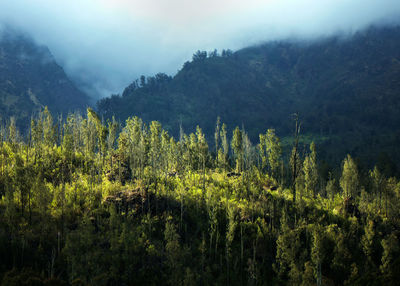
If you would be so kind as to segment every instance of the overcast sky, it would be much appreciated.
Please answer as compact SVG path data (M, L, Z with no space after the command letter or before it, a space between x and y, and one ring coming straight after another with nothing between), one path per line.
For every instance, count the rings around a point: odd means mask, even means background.
M142 75L152 75L158 72L174 75L196 50L208 50L228 48L236 50L246 46L272 40L291 38L314 38L340 33L351 34L372 24L392 23L400 19L400 0L201 0L0 0L0 22L9 24L27 32L37 41L48 46L56 59L71 77L79 78L83 82L90 81L97 90L97 96L106 96L112 93L119 93L134 79Z

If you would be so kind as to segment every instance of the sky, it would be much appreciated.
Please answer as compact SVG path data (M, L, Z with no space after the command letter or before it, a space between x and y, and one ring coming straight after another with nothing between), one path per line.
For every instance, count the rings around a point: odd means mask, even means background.
M92 96L97 98L119 93L131 82L142 74L147 76L162 72L173 75L181 68L184 62L191 59L192 54L199 50L209 51L227 49L235 50L248 46L267 42L272 40L297 39L317 39L339 33L346 35L350 35L371 25L378 25L398 23L400 16L400 0L0 0L0 23L11 25L29 34L40 44L48 46L57 61L72 79L80 83Z

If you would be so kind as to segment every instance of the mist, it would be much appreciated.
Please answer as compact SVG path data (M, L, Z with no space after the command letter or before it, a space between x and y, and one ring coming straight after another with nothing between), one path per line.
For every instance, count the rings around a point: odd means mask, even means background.
M272 0L268 1L256 0L201 0L70 0L2 0L0 4L0 23L14 27L31 35L37 43L48 46L57 61L74 81L93 97L98 98L122 92L127 85L141 75L152 75L161 71L173 76L191 56L197 50L231 49L236 50L247 46L266 42L272 40L295 39L315 39L336 34L350 35L371 25L397 25L400 14L400 1L396 0Z

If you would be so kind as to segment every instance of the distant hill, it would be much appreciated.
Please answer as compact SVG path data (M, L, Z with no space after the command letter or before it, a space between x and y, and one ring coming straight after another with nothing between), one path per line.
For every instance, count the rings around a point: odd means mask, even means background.
M25 128L32 114L46 106L54 113L61 113L66 114L70 111L85 108L89 101L88 96L77 89L67 76L64 71L55 61L48 48L44 46L40 46L27 36L24 35L11 29L7 29L0 33L0 114L3 119L8 118L12 116L16 117L18 125Z
M363 159L376 161L382 152L391 153L392 158L400 158L399 148L395 144L400 143L400 27L372 28L356 34L349 38L333 37L310 42L290 41L274 42L233 52L225 51L221 54L216 53L196 52L191 62L186 62L181 70L173 77L160 74L146 79L142 77L126 88L122 95L104 99L98 102L98 109L106 118L113 115L122 120L135 114L147 121L160 120L168 131L177 136L180 123L186 132L194 131L195 125L200 125L211 139L217 116L231 128L236 125L245 127L255 144L258 140L258 134L269 128L275 128L281 137L290 136L294 128L292 114L298 111L302 124L302 134L305 141L315 140L325 151L321 156L330 160L341 160L346 153L350 153Z

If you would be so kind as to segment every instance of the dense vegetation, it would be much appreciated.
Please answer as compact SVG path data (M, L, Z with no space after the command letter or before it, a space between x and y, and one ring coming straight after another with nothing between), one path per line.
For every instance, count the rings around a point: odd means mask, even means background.
M336 174L319 167L318 153L314 144L310 144L304 154L297 123L290 160L284 164L281 143L272 128L259 136L258 144L252 145L246 132L237 127L229 137L225 125L217 122L213 138L214 146L211 151L201 129L189 135L181 133L177 141L155 121L145 125L138 117L129 118L122 127L114 119L103 123L92 109L88 109L86 117L74 114L56 124L46 108L31 124L29 135L23 139L18 133L14 119L0 129L0 278L3 285L376 285L397 285L400 278L399 220L400 216L400 183L397 178L389 177L385 166L378 166L369 172L359 168L350 155L345 158L340 172Z
M52 112L68 114L69 111L84 110L89 103L89 97L75 87L75 86L69 79L62 68L58 65L47 47L38 45L31 39L27 36L9 27L2 29L0 28L0 119L6 120L12 116L16 118L17 126L21 129L29 125L32 114L37 113L47 105Z
M200 122L208 138L212 137L215 122L218 116L226 123L230 132L236 126L244 126L253 142L258 140L258 134L269 128L275 128L279 136L283 138L290 137L292 133L292 113L299 113L303 123L303 128L322 151L321 155L325 160L338 164L347 152L372 166L384 152L396 161L400 160L399 146L400 140L398 111L400 107L400 27L391 28L371 28L351 36L333 37L308 42L304 41L288 41L268 43L257 47L250 47L236 52L226 51L203 52L199 51L193 56L193 60L184 64L183 68L173 77L162 74L134 81L120 96L115 95L98 102L98 111L108 119L115 115L117 119L124 120L133 114L137 115L147 122L158 119L172 135L179 135L179 125L191 133Z

